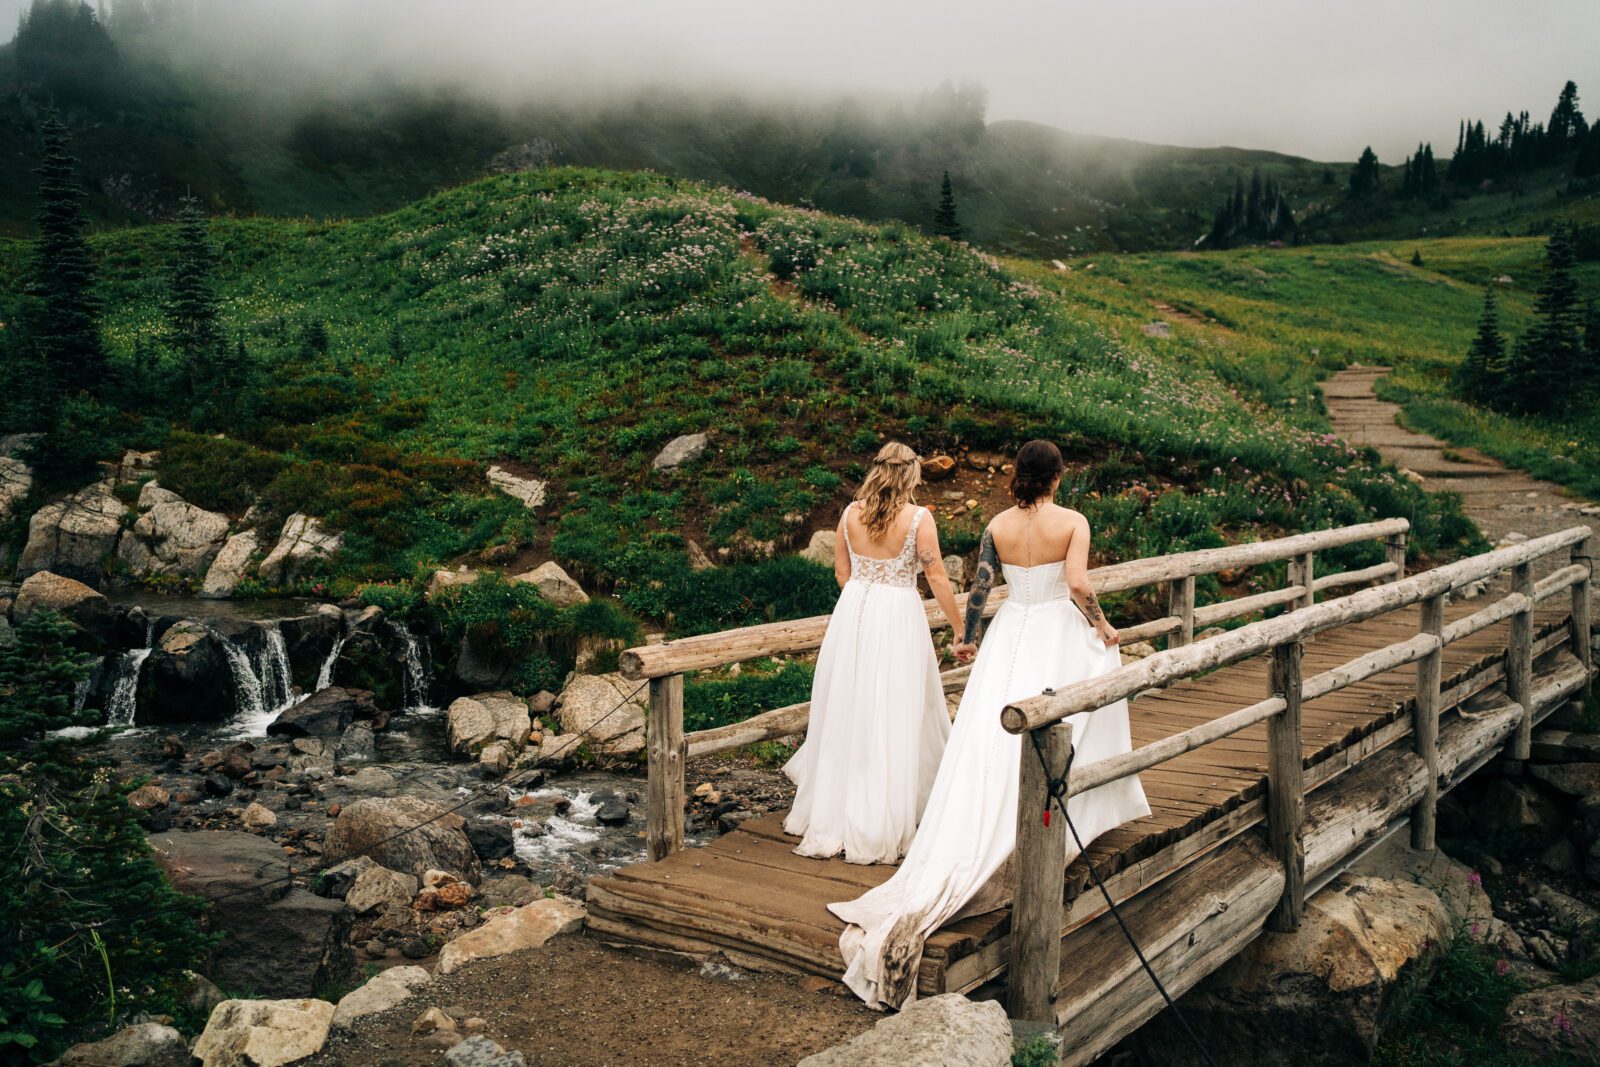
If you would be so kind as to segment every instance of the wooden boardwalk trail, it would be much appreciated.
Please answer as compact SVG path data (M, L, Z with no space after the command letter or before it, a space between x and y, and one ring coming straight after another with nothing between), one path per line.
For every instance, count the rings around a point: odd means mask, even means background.
M1185 585L1192 599L1192 579L1164 577L1175 589L1173 613L1164 624L1173 648L1104 677L1128 691L1135 754L1152 814L1104 835L1052 882L1046 861L1025 856L1019 843L1018 869L1044 865L1046 886L1060 885L1060 929L1028 932L1032 949L1011 938L1012 907L949 924L926 943L917 984L922 994L969 991L1005 975L1017 961L1047 957L1049 1003L1019 1009L1014 1017L1050 1017L1068 1037L1068 1062L1085 1062L1160 1007L1088 873L1092 862L1175 995L1233 954L1374 839L1425 806L1420 822L1431 845L1433 796L1508 744L1513 750L1535 721L1588 682L1587 559L1578 530L1314 607L1303 583L1293 601L1299 610L1196 643L1177 621L1208 611L1181 601ZM889 878L894 868L798 858L776 815L748 821L702 848L655 847L659 858L594 878L588 886L591 933L613 943L702 956L720 952L736 964L840 978L842 926L825 905L851 899ZM1541 560L1558 549L1573 560L1535 588L1528 563L1513 563L1514 590L1504 600L1446 603L1445 592L1504 559ZM1020 729L1049 729L1066 703L1082 698L1107 704L1106 687L1021 702L1005 711L1020 717L1032 716ZM1293 720L1299 768L1274 765L1273 732ZM1293 648L1297 683L1288 702L1271 673L1285 650ZM804 728L801 710L780 708L765 737ZM678 806L671 782L652 780L651 799ZM652 690L670 727L672 684ZM671 770L671 743L664 744L652 770ZM1042 811L1043 797L1018 800L1030 812ZM1306 553L1295 553L1308 579L1312 563ZM1270 803L1274 791L1299 807ZM1350 621L1326 626L1320 620L1350 615ZM1245 646L1274 653L1245 658ZM1460 713L1473 700L1488 710ZM1413 737L1420 722L1433 736Z

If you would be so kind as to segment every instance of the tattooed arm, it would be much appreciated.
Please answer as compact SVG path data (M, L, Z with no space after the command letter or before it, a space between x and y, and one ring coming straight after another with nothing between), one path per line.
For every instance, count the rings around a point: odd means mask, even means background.
M974 579L967 601L962 644L976 645L982 627L983 611L1000 568L1000 564L991 531L987 526L982 536Z
M1073 523L1065 564L1065 576L1073 599L1106 645L1117 645L1120 640L1117 630L1107 620L1088 576L1088 560L1091 535L1087 519L1073 512Z
M954 630L958 624L958 614L955 598L940 551L935 521L930 513L924 513L917 530L915 550L928 584L948 623Z

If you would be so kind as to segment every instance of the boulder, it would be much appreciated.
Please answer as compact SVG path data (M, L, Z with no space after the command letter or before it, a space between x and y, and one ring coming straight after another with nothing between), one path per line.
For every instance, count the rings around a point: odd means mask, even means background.
M834 565L835 548L837 533L832 529L814 531L806 548L799 553L801 557L830 568Z
M939 454L930 457L921 461L922 478L927 482L936 482L945 480L952 476L956 469L957 465L954 459L947 455Z
M180 499L159 502L145 512L122 534L118 544L117 555L136 577L166 575L200 578L205 575L227 539L229 522L226 516L205 510Z
M577 581L554 561L548 561L531 571L513 577L511 581L535 585L545 600L560 607L569 607L588 602L590 598Z
M337 751L338 758L348 761L370 760L376 757L376 736L372 728L358 721L347 727L341 736Z
M164 503L183 502L182 497L178 494L162 487L154 480L150 480L141 486L137 502L138 509L143 511Z
M481 572L474 570L461 570L455 571L439 569L433 572L429 579L426 589L426 595L430 597L445 589L472 584L480 577Z
M265 830L277 825L277 816L269 809L258 802L252 802L246 807L241 816L241 823L249 830Z
M531 721L527 705L508 691L498 691L458 698L447 708L447 735L451 751L460 756L476 756L488 745L496 741L505 742L515 751L520 751L530 737Z
M1591 762L1600 761L1600 734L1556 729L1542 729L1534 734L1531 754L1535 760L1553 762Z
M125 1027L104 1040L72 1046L57 1062L58 1067L189 1067L190 1055L188 1044L175 1028L155 1022L146 1022Z
M470 820L466 823L465 830L474 850L481 860L490 861L512 856L515 844L514 831L509 822L503 819L490 817L483 817Z
M444 1059L448 1067L525 1067L526 1060L520 1051L507 1051L487 1036L478 1034L466 1038L456 1043L445 1052Z
M60 614L97 642L104 643L110 639L116 623L115 613L109 600L102 594L84 583L47 571L39 571L25 579L18 590L12 606L12 620L19 624L39 610L49 610Z
M339 639L344 633L344 615L335 605L322 604L306 615L288 617L276 620L276 626L284 640L294 682L304 692L310 693L316 691L325 664Z
M583 927L585 911L582 905L560 898L542 898L522 907L493 916L480 926L466 932L445 945L439 956L438 972L448 975L470 961L541 947L555 936L576 932Z
M167 790L153 783L149 783L139 787L128 794L127 801L130 806L139 811L147 811L165 808L170 801L170 795Z
M345 900L356 880L364 871L378 867L373 861L365 856L358 856L327 868L314 879L312 886L317 895L334 899Z
M272 585L282 585L294 582L310 564L333 555L343 544L342 534L326 530L318 519L297 512L286 520L277 543L260 565L258 572L262 579Z
M250 562L261 546L259 535L252 529L229 536L215 556L205 573L198 596L210 599L223 599L231 596L246 574Z
M341 649L332 673L332 683L348 688L369 691L377 708L398 709L405 704L405 647L394 627L356 620L351 626L370 628L352 630Z
M464 830L465 819L411 795L361 799L342 809L324 843L324 858L331 863L363 853L382 866L421 878L429 869L445 870L476 885L481 875L479 861ZM399 831L419 828L395 838Z
M1572 797L1600 795L1600 763L1587 762L1552 764L1533 764L1528 767L1529 774L1559 792Z
M686 539L686 550L691 570L697 572L716 568L716 565L702 547L694 539Z
M677 437L664 446L652 461L652 468L658 470L675 468L682 464L698 458L705 452L708 445L708 436L704 433L697 433Z
M1504 778L1497 778L1492 780L1473 808L1474 824L1477 831L1491 838L1526 847L1547 842L1563 831L1565 820L1559 808L1551 799L1530 783Z
M431 977L425 969L415 966L397 966L381 972L364 985L346 995L338 1002L332 1021L333 1028L348 1028L359 1018L393 1009L429 984Z
M996 1001L976 1002L954 992L912 1002L903 1010L877 1023L873 1028L847 1041L800 1060L799 1067L901 1067L908 1064L937 1064L943 1067L1010 1067L1013 1048L1012 1029L1003 1007Z
M238 688L223 637L196 620L184 620L170 627L163 633L143 666L137 705L142 719L154 722L213 721L229 718L238 710Z
M574 675L560 694L556 711L563 733L580 734L590 731L587 742L595 749L613 754L638 752L644 746L644 728L648 696L645 688L614 673L603 675Z
M1530 1062L1544 1062L1559 1058L1567 1063L1600 1063L1600 975L1571 986L1553 986L1524 993L1511 1000L1501 1032L1502 1039L1511 1052L1524 1054Z
M382 796L390 794L397 788L398 782L393 775L379 767L366 766L340 779L339 784L350 791L355 793L372 796Z
M100 580L103 562L114 553L126 508L113 493L109 482L94 483L62 500L45 505L30 519L28 539L17 564L17 576L24 578L43 570L94 584Z
M966 562L964 557L952 554L943 558L943 563L948 577L954 589L959 590L963 587L966 574Z
M1447 942L1454 926L1449 909L1432 889L1408 880L1391 880L1347 872L1308 900L1300 929L1292 934L1267 933L1184 995L1179 1004L1185 1017L1222 1067L1232 1064L1345 1064L1370 1062L1401 972ZM1163 1013L1134 1035L1137 1050L1159 1062L1181 1065L1201 1062L1170 1013Z
M392 907L408 908L419 889L417 877L373 864L360 872L343 899L357 915L382 911Z
M547 482L536 479L527 478L516 475L502 467L495 465L487 468L486 475L488 482L502 492L521 502L528 508L536 508L544 503L547 489Z
M330 686L287 708L267 728L267 734L274 736L301 737L341 737L355 719L371 719L377 714L369 693L358 690L354 691L335 686Z
M484 647L473 640L470 633L463 636L459 643L453 669L454 676L466 687L479 690L494 689L507 683L513 675L517 664L512 657L493 649Z
M485 746L478 754L478 770L485 778L500 778L509 771L513 762L513 753L507 742L495 742Z
M33 474L29 465L19 458L0 454L0 524L5 523L30 492L33 484Z
M275 843L246 832L202 830L153 835L149 840L156 858L180 892L214 899L205 916L206 927L223 935L206 974L223 989L263 996L307 996L323 988L346 981L355 973L355 960L348 943L353 912L341 901L320 897L291 885L287 857Z
M317 1054L326 1042L336 1009L335 1005L323 1000L303 999L299 1000L228 1000L217 1006L193 1049L193 1056L201 1062L201 1067L277 1067Z

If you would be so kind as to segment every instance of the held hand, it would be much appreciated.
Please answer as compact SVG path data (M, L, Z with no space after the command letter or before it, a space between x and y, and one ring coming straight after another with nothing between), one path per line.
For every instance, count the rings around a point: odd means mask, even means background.
M975 643L965 643L958 641L951 644L951 651L957 661L963 664L970 663L976 655L977 647Z
M1104 644L1109 647L1119 646L1120 642L1120 635L1114 626L1103 620L1097 625L1096 629Z

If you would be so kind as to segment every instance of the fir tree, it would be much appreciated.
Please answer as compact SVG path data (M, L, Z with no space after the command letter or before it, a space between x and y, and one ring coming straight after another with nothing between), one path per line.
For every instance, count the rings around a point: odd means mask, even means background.
M1570 80L1565 84L1550 119L1547 129L1547 135L1550 139L1553 151L1560 153L1580 144L1589 130L1578 105L1578 93L1576 83Z
M942 179L939 200L934 215L934 231L937 235L957 240L962 233L957 214L957 208L949 172L945 171Z
M1421 159L1419 165L1419 191L1425 196L1433 194L1438 189L1438 178L1434 155L1431 143L1424 145Z
M1424 266L1424 261L1419 249L1414 251L1410 261L1411 265L1419 268Z
M94 268L84 236L83 193L76 176L76 161L68 154L68 130L54 111L47 113L43 125L43 156L39 169L42 206L37 217L39 236L34 243L27 291L34 301L27 332L39 355L46 381L41 385L56 395L98 391L105 381L106 361L99 328L100 303L94 288Z
M166 310L170 340L188 376L191 396L200 397L227 385L214 275L217 259L204 214L193 196L184 200L179 216L178 257L171 278Z
M1351 196L1358 198L1362 198L1377 190L1379 183L1379 160L1369 145L1364 150L1351 174L1349 185Z
M1569 385L1584 368L1584 310L1579 301L1578 283L1575 274L1575 247L1572 231L1566 224L1554 227L1546 246L1546 271L1535 302L1537 321L1520 341L1513 356L1509 394L1513 407L1524 412L1544 412L1562 408L1571 397Z
M1600 391L1600 303L1590 300L1587 307L1584 335L1584 367L1581 378L1588 393L1593 394Z
M1458 395L1475 403L1494 404L1498 391L1503 388L1507 365L1507 358L1504 339L1500 332L1493 290L1491 285L1485 289L1484 305L1477 332L1466 358L1457 371L1454 384Z

